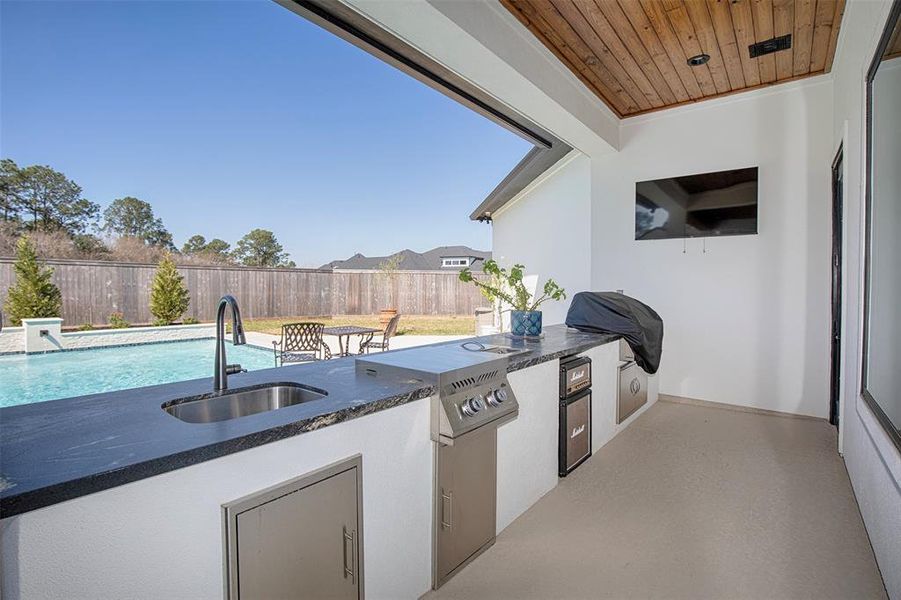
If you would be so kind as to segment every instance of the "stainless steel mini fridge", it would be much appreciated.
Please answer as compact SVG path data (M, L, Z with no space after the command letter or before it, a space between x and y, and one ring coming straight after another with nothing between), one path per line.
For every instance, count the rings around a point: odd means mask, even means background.
M560 375L558 467L559 477L565 477L591 456L591 361L586 357L577 357L572 359L561 361Z

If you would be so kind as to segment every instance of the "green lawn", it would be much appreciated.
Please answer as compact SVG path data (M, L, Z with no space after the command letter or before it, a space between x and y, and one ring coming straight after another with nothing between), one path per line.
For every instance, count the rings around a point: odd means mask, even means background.
M406 315L402 315L398 327L398 335L474 335L475 329L475 317L464 316ZM306 321L320 322L328 326L356 325L360 326L380 328L378 315L356 315L350 316L315 317L303 316L263 319L244 319L245 330L279 335L281 324Z

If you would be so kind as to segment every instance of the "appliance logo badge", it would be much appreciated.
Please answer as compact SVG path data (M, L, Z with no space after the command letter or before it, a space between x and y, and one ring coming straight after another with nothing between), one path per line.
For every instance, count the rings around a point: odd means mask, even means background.
M578 370L570 371L570 383L574 383L584 378L587 374L587 370L582 369Z
M640 383L638 378L633 378L633 379L630 383L630 390L632 394L636 394L640 391L641 387Z
M575 438L579 435L584 432L586 426L584 424L580 426L573 428L571 435L571 439Z

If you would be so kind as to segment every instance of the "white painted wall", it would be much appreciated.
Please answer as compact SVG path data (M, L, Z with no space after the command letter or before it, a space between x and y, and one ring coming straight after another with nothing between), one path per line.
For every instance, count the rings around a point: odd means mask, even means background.
M493 257L503 266L508 267L517 263L525 264L527 275L538 275L540 288L549 277L566 289L570 299L575 292L590 289L591 241L591 205L590 158L574 151L516 197L514 201L495 214L493 220ZM563 323L571 300L559 302L549 301L541 306L544 324Z
M821 417L828 416L829 298L829 169L831 141L827 126L831 113L831 82L825 77L625 120L621 132L621 152L592 160L591 189L592 290L622 290L654 307L665 324L664 351L659 376L660 393ZM635 182L653 179L754 166L759 166L759 235L699 240L634 240Z
M528 273L554 278L570 291L622 289L652 306L663 317L666 328L659 384L661 393L821 417L828 416L829 300L829 173L831 139L826 127L831 115L831 83L826 77L623 121L619 154L568 157L494 216L493 253L502 264L525 263ZM634 186L636 181L751 166L760 166L759 235L700 240L634 240ZM544 305L546 323L558 323L564 320L569 301Z
M889 597L901 599L901 456L859 394L862 356L863 247L865 192L865 75L874 54L891 6L890 2L849 2L845 10L832 75L834 79L833 117L831 123L833 152L841 142L844 149L844 201L843 326L842 405L841 434L844 458Z
M2 597L6 600L26 599L59 600L91 599L221 599L223 590L221 504L360 452L363 456L365 587L367 598L419 598L431 585L431 515L432 446L429 436L429 400L423 400L361 418L0 521L2 564Z

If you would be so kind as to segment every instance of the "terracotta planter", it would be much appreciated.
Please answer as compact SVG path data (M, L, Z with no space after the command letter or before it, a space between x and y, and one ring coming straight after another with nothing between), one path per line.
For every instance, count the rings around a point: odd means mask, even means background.
M387 326L390 321L397 313L397 309L381 309L379 315L379 323L383 329Z

